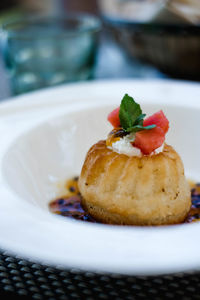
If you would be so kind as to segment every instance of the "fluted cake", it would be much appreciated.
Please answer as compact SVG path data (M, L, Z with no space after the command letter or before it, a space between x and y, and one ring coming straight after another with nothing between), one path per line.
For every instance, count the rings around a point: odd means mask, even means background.
M79 179L79 187L82 197L82 205L87 212L97 220L109 224L144 225L158 225L175 224L183 222L187 215L191 205L190 189L185 177L183 164L180 157L174 149L165 143L161 133L165 136L169 126L166 125L169 120L161 122L164 114L159 111L159 120L153 117L153 125L149 123L149 119L140 121L141 130L128 132L122 128L114 130L107 140L100 141L91 147L86 156ZM130 138L131 147L136 148L132 153L129 148L129 152L124 151L125 146L117 148L112 145L125 138ZM117 128L124 121L118 120ZM155 145L153 150L152 142L152 138ZM164 128L162 133L159 127ZM119 115L119 108L116 113ZM116 136L116 132L121 133ZM153 137L149 140L149 135Z

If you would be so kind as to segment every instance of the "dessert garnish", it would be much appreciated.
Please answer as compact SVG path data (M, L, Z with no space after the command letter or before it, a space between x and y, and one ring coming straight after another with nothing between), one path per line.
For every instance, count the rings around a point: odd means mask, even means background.
M134 101L134 99L127 94L126 93L121 102L121 103L120 107L111 112L108 116L108 119L112 125L116 128L117 127L122 127L122 129L126 132L135 132L143 130L148 130L156 127L156 125L154 124L147 126L143 126L144 116L145 118L146 114L143 114L140 105Z
M169 128L169 122L162 110L145 119L144 119L147 115L143 113L141 108L139 104L135 102L135 100L127 94L123 98L119 107L111 112L108 116L108 120L114 128L109 135L106 143L107 147L112 148L112 150L117 152L122 153L129 155L149 155L156 154L162 151L164 140L165 142L165 136ZM130 145L131 143L132 148L140 149L141 152L139 152L135 149L135 151L131 151Z

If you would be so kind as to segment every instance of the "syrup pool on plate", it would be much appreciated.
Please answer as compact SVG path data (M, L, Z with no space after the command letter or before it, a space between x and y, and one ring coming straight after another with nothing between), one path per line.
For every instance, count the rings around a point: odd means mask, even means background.
M71 179L67 180L65 185L66 191L65 195L54 200L50 202L49 207L51 212L65 217L69 217L78 220L86 221L96 223L100 223L95 220L88 214L84 210L81 205L81 195L78 188L78 177L74 177ZM189 182L191 189L191 199L192 205L187 217L183 223L190 223L200 221L200 183Z
M54 200L50 202L49 207L51 212L57 214L67 217L73 218L73 219L92 222L96 222L92 217L85 212L81 205L81 194L79 193L78 184L78 177L73 177L73 178L67 181L65 185L66 190L66 194L65 195Z

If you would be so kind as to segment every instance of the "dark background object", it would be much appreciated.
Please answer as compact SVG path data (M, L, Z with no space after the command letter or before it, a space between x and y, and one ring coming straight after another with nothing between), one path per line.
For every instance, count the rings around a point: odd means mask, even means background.
M196 26L190 25L173 25L151 24L143 23L112 19L105 15L104 21L120 47L125 50L130 57L138 59L144 63L150 64L154 66L164 73L174 78L193 80L200 80L200 25Z
M15 7L19 6L31 9L32 7L33 11L36 11L36 8L40 9L45 6L46 6L47 9L55 9L56 4L57 5L61 7L62 7L62 12L67 11L80 11L87 12L95 14L98 14L98 8L97 1L95 0L86 0L82 1L78 0L44 0L46 1L40 0L1 0L0 3L0 10L5 10Z
M114 36L119 46L128 54L130 58L139 60L143 63L152 65L169 76L174 78L194 80L200 80L200 24L191 22L192 18L185 18L166 7L163 0L163 6L161 5L162 1L138 1L134 0L130 1L125 0L123 1L114 0L107 2L104 0L99 0L99 4L101 9L101 15L110 31L111 36ZM192 8L192 4L188 4L187 9Z
M86 0L82 1L78 0L65 0L64 2L64 6L67 12L68 11L82 11L95 14L98 14L98 10L97 1L95 0Z
M0 10L8 9L15 6L16 4L17 6L18 1L16 0L1 0L0 3Z

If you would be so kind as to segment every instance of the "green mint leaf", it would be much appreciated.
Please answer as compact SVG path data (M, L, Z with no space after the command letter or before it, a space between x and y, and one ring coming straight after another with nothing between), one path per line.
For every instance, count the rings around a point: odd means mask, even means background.
M141 114L136 120L134 124L134 126L137 125L143 125L143 119L145 118L146 114Z
M139 131L148 130L152 129L156 127L156 125L143 126L141 125L136 125L132 127L131 127L126 130L128 132L135 132L135 133Z
M152 129L156 127L156 125L144 126L143 125L143 121L146 115L147 114L143 114L140 105L134 101L134 99L127 94L126 93L121 102L119 114L120 122L123 129L127 132L136 132L144 130L148 130Z
M157 125L153 124L148 126L143 126L143 130L149 130L155 128L156 126Z
M138 118L139 118L142 113L142 111L140 105L135 102L134 99L127 94L126 93L121 102L119 114L120 121L122 128L126 131L134 126L134 124ZM138 120L141 121L141 120L142 119Z

